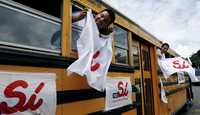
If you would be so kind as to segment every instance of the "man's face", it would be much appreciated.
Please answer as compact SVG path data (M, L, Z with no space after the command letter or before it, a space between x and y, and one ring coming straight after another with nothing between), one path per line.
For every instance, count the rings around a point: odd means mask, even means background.
M107 25L109 25L111 20L108 12L106 11L105 11L98 13L95 17L95 21L99 29L105 28L109 26Z
M161 50L164 54L165 53L168 51L169 47L167 45L163 45L161 48Z

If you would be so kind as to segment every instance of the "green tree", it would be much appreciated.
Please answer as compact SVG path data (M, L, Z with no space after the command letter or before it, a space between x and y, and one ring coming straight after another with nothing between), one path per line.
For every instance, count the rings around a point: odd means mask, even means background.
M191 62L192 60L193 67L198 68L200 68L200 50L197 51L197 52L190 57Z

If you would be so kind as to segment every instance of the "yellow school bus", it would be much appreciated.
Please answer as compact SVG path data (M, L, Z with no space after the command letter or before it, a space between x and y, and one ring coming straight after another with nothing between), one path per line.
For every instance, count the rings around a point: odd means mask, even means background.
M86 78L76 75L69 77L68 78L66 68L77 59L76 41L80 34L82 28L72 24L71 17L74 13L82 10L86 8L89 9L96 13L106 8L113 8L100 0L50 0L46 1L32 0L0 0L0 71L17 72L47 72L56 73L57 77L56 83L57 101L56 115L73 115L96 114L105 114L116 115L120 114L125 115L166 115L175 114L189 102L192 96L191 97L190 83L188 77L186 77L186 82L182 84L177 84L177 76L173 75L170 79L165 80L158 70L157 61L156 48L161 46L162 42L146 31L138 25L129 19L124 15L116 11L116 19L114 24L113 41L113 55L112 62L109 69L108 76L117 77L130 76L133 90L132 95L133 104L124 106L119 108L108 111L104 111L105 103L105 93L97 91L88 86ZM160 98L160 86L159 77L162 78L168 100L167 104L162 102ZM167 57L179 56L171 48L168 52ZM57 42L53 42L56 40L60 40Z

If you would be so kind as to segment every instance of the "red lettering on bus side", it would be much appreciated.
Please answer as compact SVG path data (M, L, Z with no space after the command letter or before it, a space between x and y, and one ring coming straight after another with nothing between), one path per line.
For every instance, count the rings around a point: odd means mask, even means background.
M4 93L5 97L10 98L17 98L19 99L18 103L14 106L13 107L9 107L7 103L5 102L1 102L0 105L0 113L9 114L15 113L19 111L22 112L28 110L30 108L31 110L35 110L39 108L43 103L43 99L39 99L37 103L35 104L34 104L37 97L36 95L41 91L45 84L43 82L39 84L39 85L35 90L35 92L36 94L32 94L30 98L26 104L25 105L26 99L26 95L24 93L17 91L13 91L18 87L23 87L24 89L28 87L28 83L27 82L22 80L17 80L19 81L16 81L10 84L5 88Z
M39 99L39 101L35 104L34 104L36 99L36 95L34 94L32 94L29 100L26 105L25 104L23 108L20 109L22 110L18 110L22 112L28 110L29 108L33 111L39 108L43 103L43 99Z
M5 90L4 91L5 97L10 98L17 98L19 99L18 103L14 106L12 107L8 107L7 103L5 102L0 103L0 112L6 114L11 114L16 112L21 108L22 108L25 103L26 99L26 97L24 93L18 91L14 91L15 88L20 87L27 88L28 86L27 82L26 82L22 80L17 80L19 81L16 81L7 86Z
M118 90L120 90L116 93L118 93L118 97L127 96L128 94L127 85L129 84L126 82L125 88L123 82L121 80L118 84Z
M118 90L117 94L118 92L118 97L121 97L123 92L123 82L121 80L118 84Z
M29 108L34 111L35 110L40 107L43 103L43 99L39 99L37 103L35 104L34 105L37 96L34 94L32 94L29 100L25 106L24 104L24 107L20 110L18 111L22 111L20 112L28 110ZM44 86L45 85L42 81L42 83L40 83L38 87L35 89L35 93L38 94Z
M127 89L128 83L126 82L124 93L124 96L127 96L128 94L128 90Z

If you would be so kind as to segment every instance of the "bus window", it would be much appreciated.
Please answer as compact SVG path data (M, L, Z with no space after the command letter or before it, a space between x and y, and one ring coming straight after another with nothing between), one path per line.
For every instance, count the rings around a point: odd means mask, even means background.
M123 64L124 64L128 65L129 63L129 57L128 53L129 55L128 40L128 31L125 30L117 26L116 25L114 29L114 33L115 49L115 57L116 63Z
M135 35L137 34L132 33L132 47L131 47L133 52L132 53L131 55L133 56L133 60L131 61L133 61L133 65L135 70L139 70L140 68L140 59L139 55L140 51L139 53L140 48L139 50L140 45L138 44L140 44L138 40L139 36Z
M81 30L82 32L83 26L85 21L83 20L73 23L72 24L72 32L71 43L71 47L72 51L77 51L77 44L76 46L77 41L80 36ZM76 15L81 11L84 9L80 6L75 4L73 4L72 7L72 15Z
M3 2L0 3L0 16L1 14L0 21L0 44L6 46L18 49L26 49L30 51L35 51L53 53L59 54L60 53L60 49L59 48L55 48L52 43L52 37L55 36L55 33L59 35L56 35L59 37L61 24L61 20L57 18L41 12L33 9L29 7L16 3L12 1L5 1L5 3Z
M139 52L138 47L133 47L133 59L134 69L139 70L140 69L139 62Z

